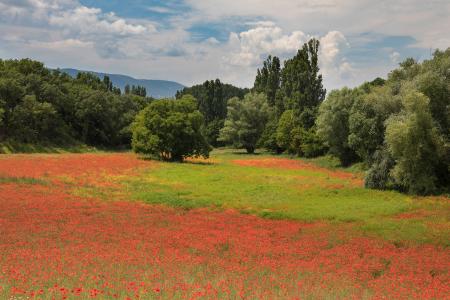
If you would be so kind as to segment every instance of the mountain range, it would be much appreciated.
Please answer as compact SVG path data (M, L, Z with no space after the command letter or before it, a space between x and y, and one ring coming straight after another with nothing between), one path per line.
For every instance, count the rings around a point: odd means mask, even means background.
M64 72L73 77L76 77L79 72L88 72L96 75L102 80L105 75L109 77L115 87L119 87L123 93L124 88L127 84L131 86L133 85L137 86L137 85L145 87L147 92L147 95L156 98L171 98L175 97L176 92L184 88L185 86L179 83L173 81L161 80L139 79L134 78L126 75L116 74L112 74L90 71L85 71L69 68L64 68L59 71Z

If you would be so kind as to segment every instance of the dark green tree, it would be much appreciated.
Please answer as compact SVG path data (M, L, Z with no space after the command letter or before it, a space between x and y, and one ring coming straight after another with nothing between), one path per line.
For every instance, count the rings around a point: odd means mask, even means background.
M138 114L132 128L133 133L132 146L135 152L153 156L163 160L172 161L182 161L188 157L195 157L202 156L207 158L211 149L202 133L201 129L203 125L204 119L202 115L197 109L197 104L195 99L191 96L185 96L177 101L166 99L154 101Z
M260 93L264 93L267 95L269 106L275 106L275 102L276 94L280 87L281 75L281 67L279 58L275 56L273 57L269 55L264 63L262 68L257 70L257 74L255 80L253 91Z

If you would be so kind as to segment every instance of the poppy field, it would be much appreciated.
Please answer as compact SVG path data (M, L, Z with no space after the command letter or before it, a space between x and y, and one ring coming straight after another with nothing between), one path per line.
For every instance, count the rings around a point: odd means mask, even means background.
M412 197L394 192L368 190L363 187L362 174L339 169L328 169L310 161L265 155L244 155L227 150L215 150L209 160L190 160L184 163L165 163L144 159L129 153L56 154L38 155L4 155L0 157L0 299L302 299L450 299L450 203L447 197Z

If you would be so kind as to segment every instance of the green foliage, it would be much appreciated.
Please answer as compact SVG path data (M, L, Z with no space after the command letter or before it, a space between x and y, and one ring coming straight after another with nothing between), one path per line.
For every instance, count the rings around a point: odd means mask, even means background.
M269 122L263 135L261 144L267 149L278 153L286 149L289 153L305 156L313 156L323 152L323 145L316 135L314 126L318 111L318 107L324 99L326 92L322 84L322 77L319 73L318 58L319 41L313 39L304 44L294 57L284 62L284 66L281 70L279 59L270 55L264 63L262 68L258 70L253 89L257 92L262 92L267 95L269 105L275 114L269 118Z
M349 117L349 129L348 144L350 148L354 150L363 161L369 163L375 151L383 144L385 132L385 122L391 115L399 112L401 108L401 101L399 97L392 94L391 89L386 86L371 88L368 93L359 97L355 91L354 97L354 103L351 109Z
M267 102L267 98L265 94L249 93L241 101L238 97L233 98L228 101L228 113L223 127L220 132L220 140L231 143L235 148L245 148L248 153L253 153L265 129L265 125L267 122L270 115L270 110Z
M450 48L445 51L436 51L432 59L420 63L410 58L401 63L400 67L390 72L387 80L378 78L371 82L367 82L351 92L345 88L337 92L332 92L320 108L320 114L317 122L319 134L330 148L330 153L338 156L343 164L352 160L359 159L369 168L366 178L366 186L371 188L386 189L396 189L415 194L427 194L439 191L447 191L450 184L450 132L449 128L450 112L450 77L448 71L450 64Z
M146 88L142 86L136 85L138 86L132 85L130 88L130 85L126 85L125 88L125 94L128 95L135 95L137 96L146 97L147 93Z
M286 110L280 118L276 134L276 139L277 143L280 147L285 149L292 154L296 154L297 150L295 143L295 136L293 131L295 128L294 112L291 110Z
M76 80L58 70L50 71L42 63L26 59L0 61L0 142L13 141L20 143L49 144L58 145L76 144L81 142L93 145L111 147L126 145L130 145L131 137L130 125L137 113L148 103L149 99L140 96L120 94L120 89L115 88L107 75L102 81L91 73L78 73Z
M374 152L372 160L373 160L372 164L366 175L365 180L365 186L368 188L385 190L386 189L394 188L395 186L394 181L391 175L391 170L395 165L395 161L390 153L384 146L383 148Z
M317 133L319 136L329 148L330 153L336 155L341 161L342 165L347 166L357 158L355 151L350 146L348 140L350 132L349 121L350 112L355 101L360 93L358 89L352 89L344 88L341 90L335 90L330 93L326 101L320 106L319 113L317 120Z
M273 57L269 55L266 61L264 61L262 68L257 70L257 74L253 88L254 92L260 93L264 93L267 95L269 106L273 107L275 104L276 93L280 87L281 75L281 71L280 62L279 58L275 56Z
M295 116L293 110L287 110L282 115L279 122L277 132L277 142L280 147L287 149L288 153L308 157L315 157L324 153L324 146L322 141L316 133L315 128L305 129L295 124Z
M133 125L133 130L132 147L135 152L153 156L163 160L176 161L181 161L187 157L197 157L199 156L208 157L211 149L201 131L204 120L202 115L197 109L197 104L195 99L191 96L185 96L178 100L157 100L153 102L138 114Z
M299 155L309 158L316 157L325 153L326 149L325 144L324 146L322 139L317 135L316 128L304 129L300 127L299 129L300 133L299 135L300 139L299 145L300 151Z
M386 136L386 143L391 154L397 162L392 171L392 175L396 184L409 193L418 194L428 194L436 191L437 185L436 168L444 154L444 143L434 123L430 110L429 99L423 94L412 89L409 86L402 91L402 102L404 109L401 113L392 117L387 121Z
M270 115L264 131L261 137L259 142L259 146L264 148L274 153L281 154L285 149L278 144L277 140L278 118L276 113L272 108L270 114Z
M205 118L205 132L208 143L214 146L219 146L224 145L218 139L220 129L223 127L224 121L227 115L227 103L228 99L235 97L242 99L249 90L236 87L229 84L224 84L219 79L206 81L202 84L193 86L177 92L176 98L179 99L186 95L192 95L198 100L198 108Z
M315 39L311 39L309 42L304 44L302 48L298 52L296 56L289 60L285 61L283 69L281 73L281 90L284 96L293 99L292 106L286 108L296 110L298 115L303 112L306 107L317 107L324 100L326 92L322 84L322 75L319 74L318 57L319 41Z
M57 112L51 104L46 102L38 102L35 95L26 95L20 104L15 107L11 117L10 123L12 128L12 133L16 136L21 137L21 140L25 142L39 142L41 135L47 137L54 135L61 136L58 132L62 125L58 119Z

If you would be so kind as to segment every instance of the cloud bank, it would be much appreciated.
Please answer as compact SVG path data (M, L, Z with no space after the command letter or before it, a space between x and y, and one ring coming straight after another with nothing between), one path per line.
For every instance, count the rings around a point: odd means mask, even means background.
M188 0L154 1L152 6L139 6L140 1L128 1L110 10L96 4L103 1L95 1L90 4L82 0L0 0L0 57L7 58L29 57L43 61L51 67L72 67L127 74L143 78L155 78L175 80L188 85L217 77L240 86L251 86L257 69L269 54L280 56L282 60L293 56L302 45L313 36L320 40L320 66L328 89L346 85L352 86L386 73L408 55L418 59L427 58L431 48L445 48L450 46L450 34L446 28L450 28L450 2L438 0L428 1L409 0L391 1L342 0L300 1L282 0L278 1L258 0L229 1L221 0ZM126 8L134 8L135 14L125 14Z

